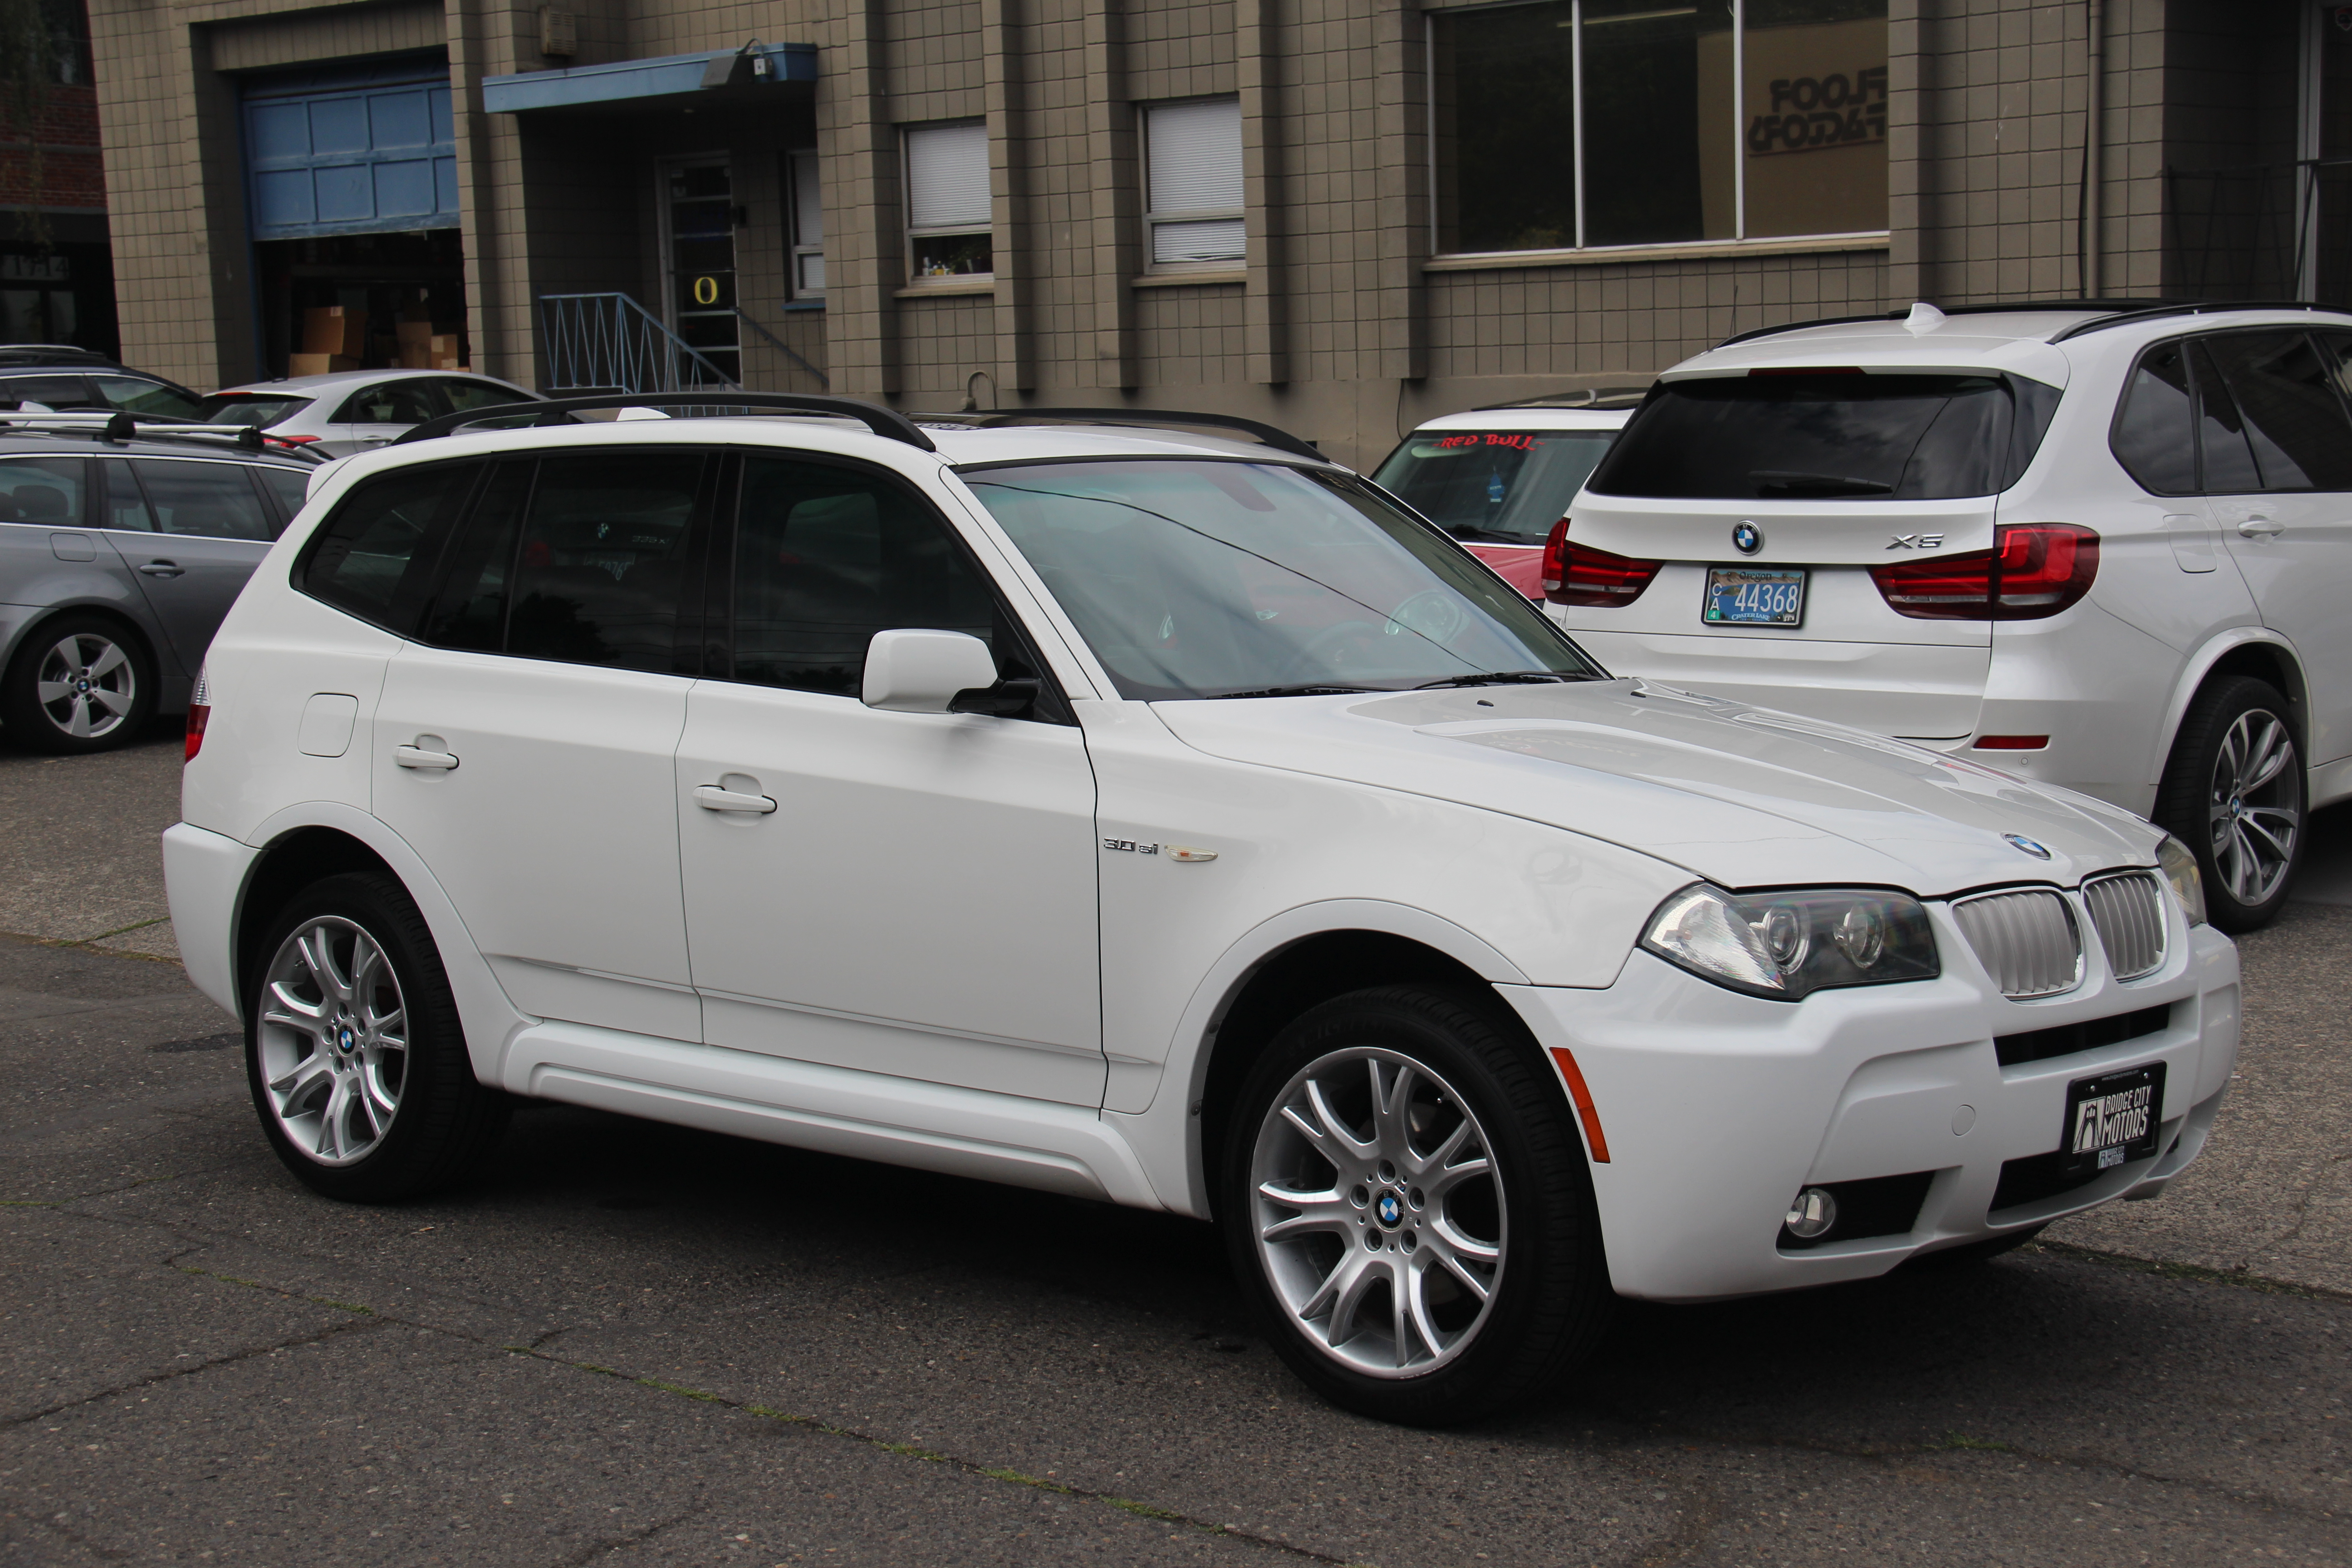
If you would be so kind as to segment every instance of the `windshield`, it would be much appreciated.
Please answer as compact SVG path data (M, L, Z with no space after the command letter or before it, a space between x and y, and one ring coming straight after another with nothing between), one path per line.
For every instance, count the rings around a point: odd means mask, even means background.
M1317 690L1400 689L1435 684L1476 684L1495 675L1538 679L1598 678L1600 673L1534 606L1481 565L1352 478L1288 466L1203 459L1045 463L963 471L961 476L1032 563L1127 698L1142 700L1286 695Z
M1652 395L1590 481L1596 493L1670 499L1838 500L1936 500L1995 495L2021 476L2055 411L2059 390L2021 377L1990 374L1867 374L1853 371L1802 371L1669 382Z
M198 418L206 423L229 426L253 426L265 428L276 426L310 405L312 400L307 397L256 394L224 394L204 398Z
M1373 476L1376 481L1465 542L1540 545L1615 437L1615 431L1521 431L1493 429L1416 431L1391 453Z

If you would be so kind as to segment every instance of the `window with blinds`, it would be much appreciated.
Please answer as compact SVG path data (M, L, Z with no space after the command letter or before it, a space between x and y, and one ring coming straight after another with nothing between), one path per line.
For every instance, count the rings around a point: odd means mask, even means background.
M1143 108L1150 267L1152 271L1228 270L1240 266L1246 255L1241 113L1238 98L1223 98L1149 105Z
M790 206L790 296L796 300L822 300L825 292L823 210L817 151L809 148L786 153Z
M913 285L938 284L992 275L992 210L988 138L984 122L970 121L903 128L908 247L908 278Z

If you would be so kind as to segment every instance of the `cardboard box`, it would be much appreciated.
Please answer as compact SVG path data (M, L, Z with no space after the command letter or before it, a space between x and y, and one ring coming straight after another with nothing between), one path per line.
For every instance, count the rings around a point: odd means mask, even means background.
M457 355L453 353L444 356L436 357L430 368L439 371L448 372L464 371L468 368L461 363Z
M359 356L320 353L297 353L289 354L288 374L290 378L361 369Z
M394 368L408 370L427 370L436 368L434 357L429 349L404 344L394 362Z
M433 324L428 321L403 321L396 325L396 333L400 349L404 352L413 347L429 349L434 336Z
M431 353L437 358L457 356L461 351L459 334L435 334L430 341Z
M367 350L367 319L364 310L348 310L342 306L308 309L304 311L301 352L306 354L341 355L356 360L364 356Z

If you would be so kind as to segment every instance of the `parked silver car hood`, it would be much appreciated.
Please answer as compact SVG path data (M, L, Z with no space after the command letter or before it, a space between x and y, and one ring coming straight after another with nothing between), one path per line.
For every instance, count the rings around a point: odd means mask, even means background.
M2047 880L2069 886L2088 873L2128 864L2152 865L2159 831L2125 811L2074 794L2022 781L1966 761L1840 726L1626 678L1591 683L1488 687L1385 695L1158 702L1154 710L1183 742L1217 757L1403 790L1541 821L1655 856L1730 889L1797 884L1893 885L1930 898L1989 885ZM2046 860L2009 841L2011 834L2047 849Z

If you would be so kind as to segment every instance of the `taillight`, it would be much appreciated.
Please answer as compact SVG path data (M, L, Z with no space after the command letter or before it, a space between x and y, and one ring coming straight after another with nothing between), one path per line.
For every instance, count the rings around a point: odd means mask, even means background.
M1914 618L1944 619L2027 620L2054 616L2084 597L2098 571L2099 539L2093 530L2070 524L2040 523L1998 527L1993 549L1875 567L1871 574L1885 602L1899 614Z
M1546 598L1553 603L1589 607L1616 607L1628 605L1637 598L1661 569L1663 563L1631 559L1568 541L1570 520L1565 517L1554 525L1544 548L1539 583Z
M190 700L187 714L184 761L195 759L201 749L208 721L209 709L208 688L205 673L200 669Z
M321 436L299 434L280 436L264 433L262 438L265 443L283 448L295 449L322 440Z

